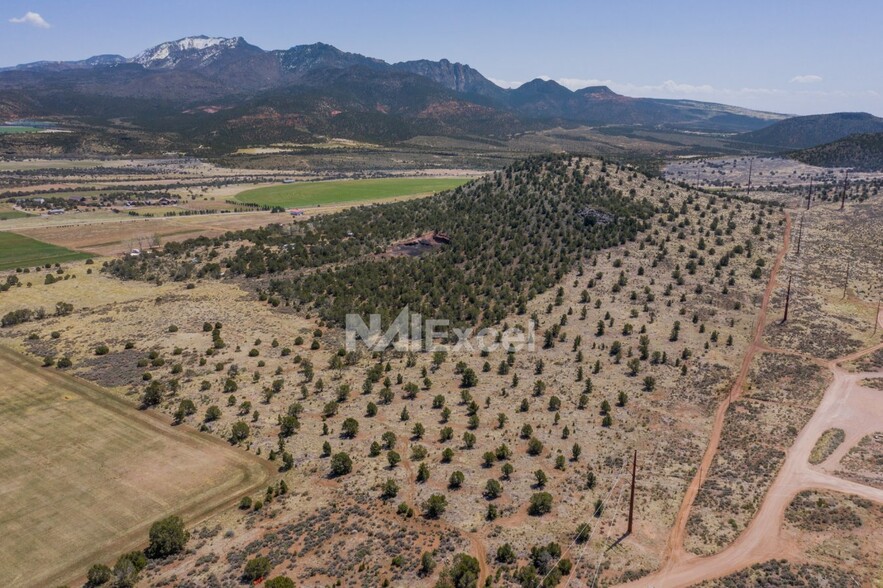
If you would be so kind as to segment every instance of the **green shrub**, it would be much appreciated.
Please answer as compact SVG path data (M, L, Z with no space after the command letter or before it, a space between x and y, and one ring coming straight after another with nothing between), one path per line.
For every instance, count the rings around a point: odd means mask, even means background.
M149 533L149 544L145 552L147 556L153 559L164 558L181 552L189 539L190 535L185 529L184 524L181 518L173 515L154 523L151 527Z

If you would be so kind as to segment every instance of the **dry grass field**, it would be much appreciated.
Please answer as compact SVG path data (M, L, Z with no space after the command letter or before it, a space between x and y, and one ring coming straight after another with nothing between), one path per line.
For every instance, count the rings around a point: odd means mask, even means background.
M6 431L0 443L0 467L5 472L0 487L5 506L0 513L0 574L6 586L47 586L81 576L92 562L110 560L113 554L143 545L150 523L166 515L177 514L196 521L245 493L263 485L269 473L262 462L186 427L172 428L158 415L137 411L133 406L99 387L46 368L9 349L0 346L0 369L5 383L1 390L0 415Z
M41 226L37 223L22 223L16 232L52 244L106 256L125 254L134 248L145 249L157 243L161 245L167 242L180 241L201 236L216 237L230 231L263 226L271 223L290 222L288 215L257 212L147 218L119 216L110 218L99 212L93 219L90 212L67 218L68 224L53 223L48 226Z

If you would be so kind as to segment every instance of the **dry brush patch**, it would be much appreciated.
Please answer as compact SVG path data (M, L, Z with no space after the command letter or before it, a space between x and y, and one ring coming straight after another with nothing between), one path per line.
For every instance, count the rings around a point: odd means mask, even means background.
M801 213L803 220L796 216L792 227L792 250L786 258L771 306L779 311L773 315L782 318L788 276L793 276L789 319L783 324L778 321L767 325L764 340L773 347L794 349L820 358L831 359L842 356L866 346L873 333L876 310L875 299L883 289L883 276L879 268L879 261L883 255L883 245L878 237L881 218L879 198L869 202L848 205L844 212L831 205L821 205ZM795 247L803 223L800 256Z
M864 356L857 360L843 365L852 372L868 372L879 371L883 366L883 348L874 352Z
M797 495L789 506L785 513L786 521L799 529L816 532L830 530L851 530L862 526L863 521L857 510L868 510L874 507L873 502L856 497L845 497L839 494L810 491L804 491Z
M883 378L870 378L862 380L861 385L866 387L873 388L879 390L883 390Z
M372 587L385 580L394 585L401 585L420 578L421 555L429 551L439 566L450 561L455 553L468 551L468 543L455 531L414 518L390 514L391 506L381 503L364 493L350 494L331 488L324 488L320 497L309 491L277 497L263 505L261 510L241 513L234 526L223 533L216 532L196 546L195 553L179 564L150 570L146 579L153 585L173 585L186 587L236 585L240 582L246 562L258 556L268 557L273 569L271 576L282 575L300 579L305 583L331 583L346 577L349 586ZM212 522L205 526L206 531L224 527Z
M856 445L847 452L840 462L840 468L837 472L838 476L863 484L883 489L883 432L877 432L866 436Z
M816 465L825 461L837 448L845 440L845 430L837 428L832 428L824 432L817 441L809 457L809 463Z
M880 563L883 552L883 506L855 496L823 491L805 491L796 496L786 511L784 532L788 539L797 542L803 560L807 563L813 563L847 572L857 577L860 585L872 585L879 579ZM833 571L830 581L838 576Z
M856 575L831 567L809 563L795 563L784 560L770 560L763 563L759 563L740 571L718 579L707 581L697 585L701 588L737 588L747 586L767 587L786 586L797 588L822 588L826 586L850 586L859 584Z

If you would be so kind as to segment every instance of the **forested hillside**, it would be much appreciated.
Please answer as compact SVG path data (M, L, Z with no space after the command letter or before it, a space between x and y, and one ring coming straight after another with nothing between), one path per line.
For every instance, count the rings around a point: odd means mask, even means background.
M824 167L848 167L858 171L883 171L883 133L854 134L844 139L816 147L795 152L790 157L808 164Z
M201 239L169 245L158 256L141 260L126 259L112 262L107 269L119 277L151 279L167 273L182 281L198 276L267 277L267 294L271 302L315 310L327 320L342 325L346 312L379 313L387 318L396 316L405 305L420 313L448 319L457 324L493 324L515 310L523 310L527 301L555 285L589 253L634 239L655 209L650 203L609 183L604 162L557 156L531 158L457 189L425 199L356 209L302 223L234 233L217 240ZM399 242L436 233L444 236L420 255L396 254L404 249ZM229 243L247 241L226 258L222 252Z

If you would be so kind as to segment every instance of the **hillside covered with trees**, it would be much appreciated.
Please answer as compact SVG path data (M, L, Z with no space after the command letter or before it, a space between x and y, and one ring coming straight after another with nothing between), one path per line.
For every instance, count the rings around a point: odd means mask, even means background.
M108 265L108 271L119 277L154 279L168 274L181 281L199 277L264 278L265 296L273 305L284 304L317 311L324 319L342 325L347 312L376 313L393 319L406 304L413 312L447 318L456 324L494 324L516 309L522 312L528 300L556 285L588 253L634 240L656 208L630 191L625 193L606 178L606 164L595 160L584 169L579 158L548 156L528 159L462 187L425 199L354 209L302 223L231 233L219 239L198 239L166 246L163 252L147 258L117 260ZM419 255L407 254L406 242L433 233L444 237ZM248 242L226 255L221 254L229 243Z
M866 134L855 134L840 140L820 146L802 150L791 154L792 158L807 164L825 167L848 167L858 171L883 171L883 133L868 133Z

